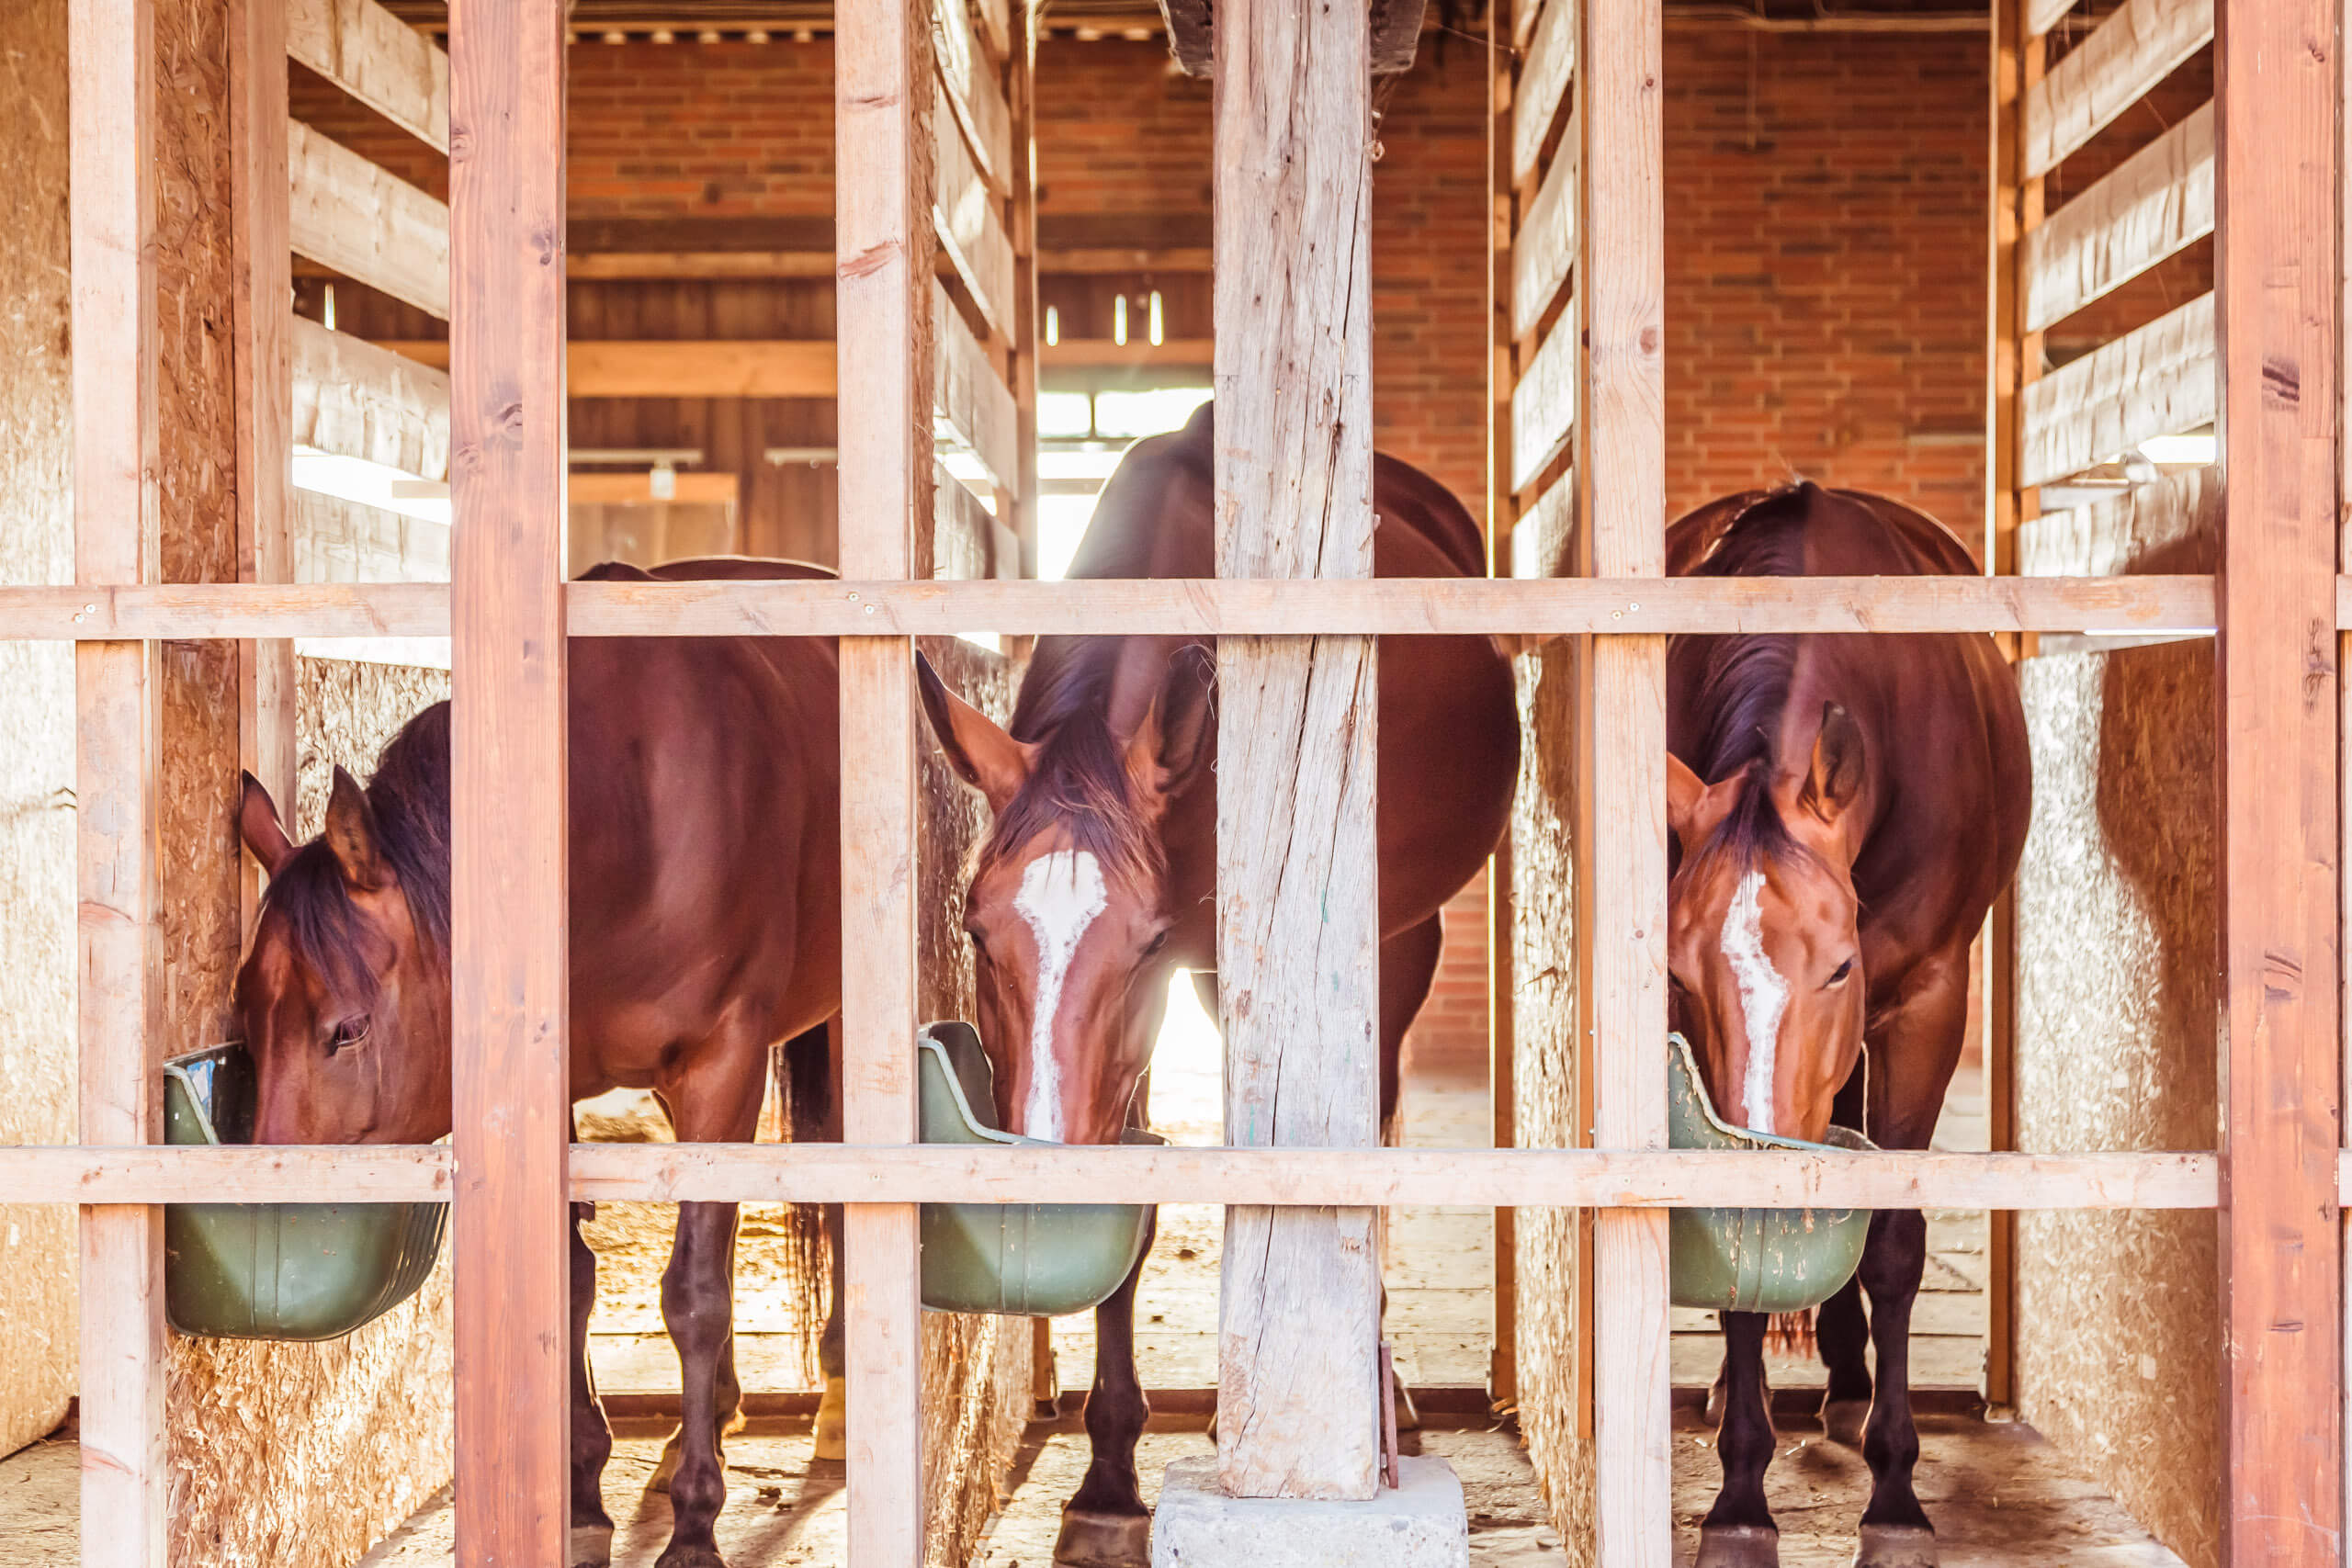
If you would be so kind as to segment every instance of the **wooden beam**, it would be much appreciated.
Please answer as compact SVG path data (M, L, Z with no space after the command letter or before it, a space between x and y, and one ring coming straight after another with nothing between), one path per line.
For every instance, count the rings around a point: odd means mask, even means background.
M1019 484L1019 411L1012 392L943 290L933 284L933 415L940 427L978 457L999 490L1009 493Z
M2044 34L2054 28L2072 8L2075 0L2026 0L2025 21L2030 33L2033 35Z
M785 398L831 399L836 392L834 344L829 340L573 340L567 344L568 395L574 398ZM387 340L374 346L427 367L447 366L450 347L446 340Z
M1209 339L1168 339L1155 345L1143 338L1134 338L1123 344L1105 338L1069 339L1041 346L1042 362L1056 368L1084 368L1148 365L1210 367L1214 361L1214 342Z
M1371 34L1368 52L1372 74L1397 74L1409 69L1414 61L1427 0L1367 0ZM1215 75L1215 51L1212 0L1159 0L1162 19L1170 37L1171 53L1186 74L1205 79Z
M933 220L941 255L973 301L991 341L1009 341L1013 326L1013 245L1003 222L1001 199L980 176L961 137L945 118L934 116L935 181Z
M932 0L851 0L838 9L835 74L841 561L844 574L890 581L914 576L914 537L932 510L933 331L937 316L933 255L932 119L936 108ZM841 641L844 1137L871 1144L911 1144L917 1136L912 1042L915 1024L915 727L911 644L905 637L872 635ZM859 1202L848 1206L846 1261L849 1493L848 1556L861 1564L914 1564L923 1560L917 1213L912 1204Z
M448 583L451 570L450 528L445 524L410 517L372 506L309 491L296 491L292 510L293 570L288 581L304 583ZM444 612L439 632L447 634L446 593L437 600Z
M380 347L298 317L289 321L292 404L290 438L295 444L379 463L429 481L447 480L450 468L450 384L448 375Z
M1582 6L1583 251L1576 283L1587 344L1576 478L1583 492L1578 548L1588 570L1603 576L1664 574L1664 216L1661 11L1658 0ZM1596 638L1585 664L1590 675L1579 739L1578 879L1589 983L1580 988L1593 1070L1593 1143L1603 1148L1654 1148L1667 1144L1665 640L1660 637ZM1592 1224L1594 1444L1598 1551L1611 1568L1668 1568L1674 1562L1666 1215L1621 1210L1600 1211Z
M1191 1202L1272 1206L1615 1206L1928 1207L2036 1210L2196 1210L2218 1206L2220 1159L2210 1152L2041 1155L1899 1152L1881 1154L1567 1149L1467 1150L1088 1146L974 1149L946 1145L806 1145L780 1158L774 1145L590 1145L571 1148L571 1196L579 1201L1061 1201L1074 1190L1102 1202ZM350 1201L447 1201L458 1188L459 1166L448 1145L0 1146L0 1175L13 1201L119 1204L300 1201L329 1190Z
M1510 483L1514 492L1524 493L1568 446L1575 430L1582 346L1577 329L1578 300L1571 299L1566 311L1524 367L1510 397L1511 441Z
M1539 17L1520 73L1512 103L1512 182L1515 186L1522 185L1535 173L1542 150L1566 98L1579 45L1577 24L1582 6L1568 0L1555 0Z
M574 472L568 478L570 504L650 504L654 503L736 504L740 498L740 476L732 471L680 471L671 474L671 494L656 494L653 474L642 472L616 473Z
M2022 445L2018 479L2021 485L2039 485L2076 474L2124 453L2153 436L2192 430L2213 422L2216 414L2215 297L2209 293L2030 384L2021 393Z
M1582 138L1571 107L1571 125L1564 134L1560 151L1544 173L1534 200L1529 205L1511 241L1510 331L1514 340L1526 338L1535 331L1567 281L1577 249L1577 223L1579 203L1576 176Z
M567 1562L569 1522L569 1023L565 547L565 5L556 0L453 7L451 239L456 288L450 388L454 443L469 457L451 472L454 515L452 779L454 1144L460 1170L453 1218L456 1503L458 1568Z
M2017 532L2017 571L2029 576L2102 577L2128 573L2160 560L2166 570L2208 570L2217 562L2222 504L2221 469L2211 467L2183 470L2132 487L2095 504L2042 515L2021 525Z
M1000 198L1011 196L1012 157L1010 108L994 68L977 46L964 0L927 0L933 57L937 73L938 101L943 102L966 141L973 165L989 187Z
M1416 580L1263 581L1173 579L1056 582L574 582L566 587L570 623L578 636L947 635L986 629L1023 635L1309 636L1610 635L2074 631L2131 633L2211 629L2215 620L2211 578L2154 575L2125 578L1937 578ZM448 594L435 586L205 585L137 586L0 586L0 638L88 641L265 637L447 636Z
M420 31L408 26L375 0L285 0L284 36L288 53L396 125L446 154L449 150L449 68L447 54Z
M1024 6L1020 12L1020 36L1007 65L1015 157L1008 232L1013 255L1013 310L1010 385L1015 400L1018 473L1009 504L1000 504L992 524L999 536L991 558L991 575L1009 579L1035 575L1041 489L1038 472L1038 408L1042 365L1038 349L1043 335L1039 292L1038 199L1035 156L1037 114L1035 61L1039 8ZM1051 1382L1050 1345L1046 1355L1035 1362L1035 1374Z
M155 231L157 133L154 22L152 0L69 0L68 26L74 523L77 582L153 583L159 577L159 410ZM80 1137L93 1145L140 1145L156 1141L162 1122L154 1066L163 1038L164 982L158 874L160 673L154 644L94 641L76 651L77 944ZM164 1402L165 1370L162 1212L152 1207L85 1206L80 1227L81 1562L92 1568L164 1568L168 1506Z
M1294 6L1285 0L1220 0L1215 44L1216 561L1219 579L1371 578L1369 19L1363 6ZM1368 637L1220 640L1217 784L1218 992L1227 1048L1225 1122L1235 1143L1370 1147L1377 1144L1376 649ZM1377 1212L1228 1210L1220 1303L1219 1483L1234 1496L1371 1498L1379 1482Z
M2331 0L2222 0L2214 61L2222 164L2216 269L2227 502L2217 585L2222 1006L2222 1562L2231 1565L2342 1562L2345 1508L2343 1235L2338 1202L2343 1076L2337 637L2327 637L2338 571L2342 216L2340 8Z
M2023 173L2028 178L2048 173L2147 94L2214 36L2214 0L2127 0L2024 95Z
M290 241L293 252L446 321L450 314L450 243L448 209L439 200L297 121L288 130L291 190Z
M1077 276L1211 274L1214 269L1212 250L1207 247L1081 247L1041 250L1039 256L1039 270L1049 275Z
M575 254L569 257L568 276L574 280L644 281L756 279L831 279L836 261L830 249L804 251L714 251L673 250Z
M2213 107L2202 106L2062 208L2022 239L2020 258L2025 294L2025 330L2037 333L2076 311L2213 231Z

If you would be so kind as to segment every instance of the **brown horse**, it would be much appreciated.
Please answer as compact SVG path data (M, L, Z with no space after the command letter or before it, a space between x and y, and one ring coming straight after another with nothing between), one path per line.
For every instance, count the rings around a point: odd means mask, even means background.
M774 1044L822 1025L840 1007L838 672L830 639L574 638L570 654L571 1095L580 1100L624 1085L654 1090L682 1142L742 1142L754 1136ZM271 879L235 1000L259 1076L256 1141L290 1144L428 1143L452 1131L448 704L423 712L387 747L365 792L338 768L322 838L295 847L262 786L247 777L240 829ZM682 1365L682 1417L670 1486L675 1522L660 1568L723 1568L713 1530L725 1494L719 1440L736 1409L730 1281L737 1205L682 1202L662 1306ZM611 1441L584 1354L596 1272L575 1212L571 1245L572 1562L606 1562L614 1525L600 1498ZM673 562L660 576L792 578L831 575L795 562ZM643 579L637 568L605 565L589 578Z
M1668 893L1671 1010L1725 1119L1759 1131L1816 1142L1833 1120L1896 1150L1927 1148L1965 1035L1970 944L2018 864L2032 793L2026 731L2014 674L1989 637L1971 635L1752 635L1672 639L1668 653L1669 814L1679 862ZM1906 1335L1926 1256L1923 1216L1907 1210L1875 1214L1858 1275L1818 1311L1818 1344L1830 1376L1822 1416L1831 1439L1861 1448L1874 1478L1856 1561L1863 1568L1920 1568L1937 1562L1935 1535L1911 1483L1919 1448L1909 1407ZM1723 499L1675 523L1668 536L1670 576L1973 575L1978 570L1960 543L1930 518L1888 500L1804 484ZM1764 1317L1726 1313L1720 1450L1724 1485L1701 1530L1700 1568L1758 1568L1779 1561L1762 1481L1775 1445L1762 1362ZM1877 1348L1875 1398L1864 1340Z
M922 696L933 728L956 772L987 795L995 822L969 881L965 921L978 954L979 1029L995 1070L999 1118L1007 1129L1070 1143L1108 1143L1143 1118L1141 1089L1173 968L1207 972L1216 964L1214 787L1213 645L1195 639L1102 637L1042 638L1024 675L1010 733L956 698L923 667ZM1428 992L1442 943L1438 909L1483 866L1504 826L1518 761L1518 728L1510 667L1483 637L1383 639L1379 685L1378 802L1382 1118L1394 1114L1401 1038ZM1070 574L1082 579L1213 577L1211 412L1204 406L1180 433L1137 443L1107 481ZM1124 1567L1148 1562L1149 1517L1138 1490L1133 1453L1148 1411L1133 1364L1134 1274L1098 1310L1097 1378L1086 1409L1091 1465L1064 1516L1057 1562ZM1375 570L1383 578L1482 576L1477 525L1442 485L1384 456L1374 468Z

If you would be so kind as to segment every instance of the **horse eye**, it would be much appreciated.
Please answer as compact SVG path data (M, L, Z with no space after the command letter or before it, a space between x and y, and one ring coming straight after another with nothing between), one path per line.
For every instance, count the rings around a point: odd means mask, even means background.
M1840 964L1826 984L1826 987L1833 987L1841 984L1849 976L1853 964L1853 960L1849 958Z
M1148 956L1157 953L1164 948L1169 939L1170 931L1163 929L1154 934L1144 949L1144 955Z
M331 1057L342 1050L357 1046L367 1042L370 1028L370 1019L366 1015L360 1015L339 1021L331 1032L327 1045L327 1055Z
M980 931L972 927L966 927L966 933L972 944L977 956L983 961L989 960L989 953L986 942Z

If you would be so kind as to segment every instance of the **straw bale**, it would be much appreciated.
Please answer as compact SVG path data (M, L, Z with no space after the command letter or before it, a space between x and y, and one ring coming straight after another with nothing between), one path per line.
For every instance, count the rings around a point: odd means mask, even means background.
M451 1472L449 1277L441 1268L413 1300L345 1339L318 1346L175 1338L168 1394L174 1564L214 1568L343 1568L396 1526L444 1483ZM448 694L447 671L306 658L299 662L298 837L319 831L333 764L340 763L365 778L384 744L414 712Z
M1029 1408L1031 1331L1025 1319L926 1314L922 1321L922 1409L927 1562L956 1565L970 1560L985 1524L1001 1506ZM975 1001L973 959L962 925L962 873L989 820L985 805L949 771L926 733L919 736L918 998L924 1019L972 1018ZM1001 723L1010 718L1016 671L1002 657L954 638L925 639L922 648L949 687Z
M2037 1151L2210 1149L2217 1139L2216 1024L2218 1019L2212 642L2201 639L2109 651L2045 655L2020 666L2036 773L2032 834L2018 884L2018 1122L2019 1148ZM2192 1568L2212 1568L2219 1559L2220 1371L2215 1215L2188 1213L2021 1214L2018 1219L2017 1374L2021 1415Z
M65 0L9 0L0 10L10 46L0 53L0 96L14 107L9 137L0 141L0 184L12 193L12 220L0 230L0 581L61 583L72 581L65 28ZM75 894L74 824L74 654L65 645L0 642L0 905L10 916L0 927L0 1077L11 1089L0 1105L0 1143L70 1143L76 1134L73 923ZM10 1451L51 1430L62 1418L74 1386L77 1322L74 1212L59 1205L0 1205L0 1452Z
M1578 1072L1576 931L1572 830L1576 811L1576 654L1570 642L1554 640L1515 660L1523 748L1511 822L1514 1113L1516 1141L1525 1147L1573 1147ZM1516 1217L1517 1368L1520 1417L1530 1457L1570 1565L1582 1568L1595 1562L1594 1453L1590 1438L1578 1432L1581 1217L1573 1209L1525 1208Z

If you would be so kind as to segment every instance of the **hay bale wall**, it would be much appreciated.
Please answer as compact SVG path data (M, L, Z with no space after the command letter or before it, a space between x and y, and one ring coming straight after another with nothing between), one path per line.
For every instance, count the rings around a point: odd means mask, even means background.
M1517 1143L1523 1147L1574 1147L1578 1080L1577 973L1571 832L1576 812L1576 689L1580 663L1570 642L1556 639L1515 660L1522 738L1521 764L1511 819L1514 1116ZM1515 1221L1517 1379L1520 1418L1527 1447L1569 1564L1581 1568L1594 1562L1594 1454L1590 1437L1579 1434L1581 1216L1574 1209L1519 1209Z
M2213 643L2200 639L2141 647L2046 652L2019 667L2035 767L2035 817L2018 885L2017 1105L2019 1148L2035 1151L2209 1149L2216 1141L2217 968ZM2214 1213L2025 1213L2018 1222L2017 1377L2021 1414L2193 1568L2219 1562L2220 1364ZM2211 500L2193 479L2177 485L2179 507L2052 519L2023 538L2027 570L2211 570Z
M345 1339L318 1345L174 1338L168 1397L174 1568L345 1568L424 1502L451 1474L449 1273L445 1266L409 1302ZM299 776L294 831L299 840L320 832L334 764L368 778L383 746L410 716L449 693L446 671L305 658L299 664Z
M928 1563L961 1565L970 1559L984 1528L1000 1505L1030 1406L1032 1333L1027 1318L925 1314L922 1322L922 1434ZM918 926L919 1003L925 1020L975 1017L974 960L962 923L964 870L989 822L986 804L952 773L919 721L918 809L920 821ZM954 638L924 638L922 648L950 688L1001 723L1010 719L1018 672L1007 659Z
M0 141L0 183L13 192L10 222L0 230L0 581L22 585L72 581L65 23L65 0L6 0L0 10L9 47L0 51L0 95L14 106L9 137ZM70 1143L76 1136L74 999L74 655L68 645L0 641L0 902L10 917L0 927L0 1075L12 1088L0 1108L0 1143ZM0 1454L46 1434L62 1418L74 1388L77 1331L75 1212L62 1205L0 1205Z

